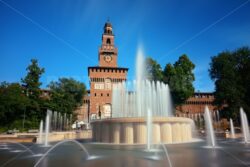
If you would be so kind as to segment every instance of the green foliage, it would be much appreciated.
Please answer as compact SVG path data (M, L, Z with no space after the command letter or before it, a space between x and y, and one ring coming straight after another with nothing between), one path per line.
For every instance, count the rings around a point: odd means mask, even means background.
M25 78L21 79L23 86L18 83L9 83L3 82L0 86L0 125L3 129L7 128L8 129L17 129L22 130L23 124L26 129L34 128L38 128L38 124L40 120L43 116L43 99L40 98L41 92L40 88L41 82L39 82L41 76L45 69L39 67L36 59L32 59L30 64L27 68L27 74ZM25 116L25 122L23 120Z
M46 114L47 109L49 109L63 113L71 114L76 108L82 104L82 100L84 95L86 91L85 85L71 78L60 78L58 82L52 82L49 84L50 92L50 96L45 98L41 96L41 90L40 88L41 82L39 81L41 76L44 72L44 68L40 68L38 65L38 60L32 59L30 64L27 68L27 74L24 79L21 80L23 85L22 86L18 83L8 83L4 82L0 84L0 132L4 131L8 129L15 129L24 130L38 128L40 120L44 118ZM23 123L24 122L24 129L22 129ZM25 116L25 123L24 120L24 114Z
M23 89L20 84L16 83L9 84L7 83L1 83L0 88L0 124L1 126L10 127L14 121L18 119L22 119L26 110L26 106L30 105L29 104L29 100L26 96Z
M27 74L24 79L21 79L24 89L24 91L26 95L29 99L29 103L26 107L26 115L27 121L24 122L32 121L31 125L36 124L34 125L38 125L38 124L43 117L45 113L46 109L43 109L43 99L41 99L41 91L40 87L42 83L40 81L41 76L45 71L45 69L40 67L39 68L38 62L36 59L32 59L31 62L31 64L26 68Z
M38 61L36 59L32 59L31 62L31 63L27 68L27 74L25 78L21 80L25 89L26 94L32 99L36 100L39 99L41 92L40 88L41 84L41 82L39 82L39 80L41 76L45 71L44 68L40 68L38 65Z
M171 91L171 92L175 105L179 105L185 102L189 97L193 95L194 91L193 82L195 79L193 72L195 66L189 59L186 55L182 55L174 65L168 64L165 67L164 72L163 70L164 77L163 81L168 84L169 84Z
M181 55L178 60L174 65L168 64L165 67L163 72L162 69L160 65L154 60L150 58L147 59L146 63L146 68L148 76L148 80L149 79L153 81L163 81L163 82L168 84L171 90L171 92L173 99L175 105L178 105L184 103L186 99L193 95L194 91L193 82L195 79L193 72L195 65L191 62L187 56L188 55Z
M157 63L156 60L151 59L153 58L148 57L146 60L146 64L147 78L150 80L155 81L159 80L160 82L163 78L162 68L161 68L160 64Z
M55 111L59 111L63 113L65 113L72 114L72 113L76 108L82 104L82 100L84 95L86 92L86 88L84 84L75 80L71 78L60 78L58 82L51 82L48 86L51 92L51 96L49 101L48 104L51 109Z
M220 107L224 107L223 112L222 112L226 118L236 118L239 114L239 107L243 107L249 115L250 107L250 75L249 77L250 71L250 50L248 47L244 47L238 49L234 51L225 51L218 54L218 55L211 58L210 68L209 70L210 76L215 82L215 104Z

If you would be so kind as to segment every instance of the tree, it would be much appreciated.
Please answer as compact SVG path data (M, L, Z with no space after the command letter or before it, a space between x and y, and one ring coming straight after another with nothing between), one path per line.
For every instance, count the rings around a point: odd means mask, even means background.
M25 91L26 93L31 99L36 100L40 97L41 92L40 88L41 84L41 82L39 82L39 80L41 76L45 71L44 68L40 68L38 65L38 61L36 59L32 59L31 62L31 64L26 68L27 72L27 74L25 78L20 80L22 81L24 88L25 86Z
M190 61L186 54L180 56L178 60L174 65L168 64L165 67L163 73L163 81L168 84L169 84L174 103L175 105L179 105L184 103L189 97L193 95L194 91L193 82L195 79L193 72L195 65Z
M11 128L21 128L22 126L22 121L24 114L26 110L26 106L29 105L29 100L27 96L25 95L24 90L20 84L16 83L12 83L10 84L5 82L0 84L0 124L2 127Z
M242 107L249 113L250 106L249 105L250 99L249 101L250 95L250 79L249 75L250 71L250 49L247 47L243 47L233 51L225 51L220 53L216 56L213 56L211 59L210 67L209 71L211 79L215 81L215 103L218 107L223 108L223 115L227 118L236 118L239 114L239 108Z
M173 99L175 105L179 105L185 102L189 97L193 95L194 91L193 82L195 79L193 72L195 65L190 61L186 54L180 56L178 60L174 65L170 64L171 63L165 65L164 71L162 71L162 69L160 65L154 60L152 58L148 58L146 62L146 69L148 74L148 78L153 81L162 81L167 84L169 85Z
M29 123L33 125L31 126L38 126L40 119L42 119L45 114L46 110L47 109L42 109L43 103L43 99L41 99L41 91L40 87L42 83L40 81L41 76L45 71L45 69L40 67L39 68L38 61L35 59L31 59L31 64L26 68L27 74L25 77L26 78L21 79L22 85L24 88L25 93L28 97L30 100L29 104L26 108L27 119Z
M48 86L51 92L51 96L49 101L50 101L49 105L52 110L70 114L78 107L82 104L83 97L86 92L86 88L84 84L75 80L71 78L60 78L59 81L55 82L51 82Z
M152 81L162 81L163 77L162 69L160 65L160 63L159 65L156 61L149 57L149 58L146 59L146 64L147 78Z

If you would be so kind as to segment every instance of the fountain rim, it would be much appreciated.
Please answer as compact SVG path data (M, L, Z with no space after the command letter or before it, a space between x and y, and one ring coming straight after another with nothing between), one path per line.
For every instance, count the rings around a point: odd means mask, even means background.
M147 121L145 117L120 117L116 118L107 118L95 120L94 120L90 123L143 123ZM193 121L192 119L184 117L160 117L154 116L156 117L152 117L152 122L155 123L192 123Z

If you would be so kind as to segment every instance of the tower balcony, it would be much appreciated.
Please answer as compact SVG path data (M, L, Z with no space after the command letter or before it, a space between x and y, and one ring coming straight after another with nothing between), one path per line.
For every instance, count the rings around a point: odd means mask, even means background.
M99 52L112 52L117 53L118 49L113 45L101 45L99 49Z

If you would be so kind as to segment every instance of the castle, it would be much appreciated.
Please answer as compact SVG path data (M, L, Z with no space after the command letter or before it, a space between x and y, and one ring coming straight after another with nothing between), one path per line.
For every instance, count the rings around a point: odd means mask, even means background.
M118 67L117 61L118 55L118 50L115 45L115 37L113 31L112 25L108 20L104 26L103 30L102 39L102 43L99 49L98 56L99 66L94 66L88 67L88 75L90 83L90 91L89 89L83 100L83 105L76 110L77 116L78 121L84 121L85 123L90 122L90 120L106 118L112 117L112 88L114 84L121 82L126 81L127 78L128 68ZM213 93L205 93L199 92L190 97L183 105L175 107L179 113L192 114L199 113L203 113L205 105L207 105L211 111L215 111L216 107L213 105L214 97Z
M88 75L90 83L90 89L85 97L84 96L83 105L77 111L78 116L78 120L84 120L85 122L91 119L96 119L107 118L111 117L112 90L113 84L117 84L117 83L126 81L127 78L128 68L118 67L117 63L118 51L115 45L115 37L113 33L113 29L111 24L108 20L104 25L102 37L102 43L99 49L98 56L99 66L94 66L88 67Z

